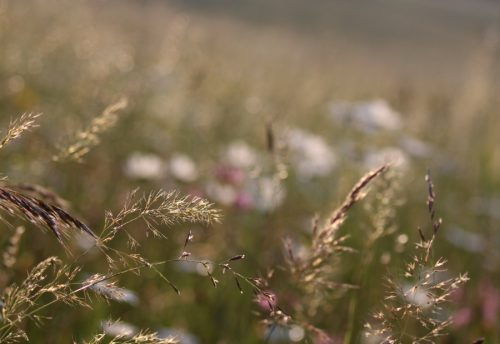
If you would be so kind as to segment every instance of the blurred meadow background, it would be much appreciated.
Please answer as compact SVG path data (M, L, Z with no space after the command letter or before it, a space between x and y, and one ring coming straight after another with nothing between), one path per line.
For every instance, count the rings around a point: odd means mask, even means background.
M97 333L132 335L139 329L150 329L165 337L173 335L183 344L220 343L382 343L384 335L368 335L367 323L385 326L377 315L391 299L383 300L391 286L383 276L390 276L403 291L397 296L424 316L442 321L452 319L443 336L417 340L436 324L419 325L418 320L405 324L396 343L471 343L483 337L486 343L500 343L500 96L500 2L492 0L356 0L252 0L106 0L0 0L0 126L3 136L10 123L24 113L42 113L35 128L1 150L0 171L5 183L42 185L62 197L71 211L98 235L103 228L106 211L119 212L131 190L143 193L161 189L208 199L220 212L222 221L210 225L186 224L159 227L165 238L149 236L144 223L133 223L113 240L113 246L137 250L150 262L177 258L203 260L207 265L177 261L112 280L122 289L119 299L92 297L92 307L73 307L60 302L41 312L47 319L19 323L33 343L85 343ZM76 232L65 240L65 250L53 235L3 213L1 245L6 250L17 225L27 226L20 238L15 264L4 263L0 276L0 291L22 280L40 260L56 255L64 262L80 261L82 265L75 284L96 273L106 274L112 270L90 236ZM427 209L428 185L424 179L429 168L434 184L436 217L443 218L433 246L433 256L446 258L446 271L439 271L440 282L468 272L469 281L456 287L443 307L433 310L435 293L422 285L408 294L403 270L418 252L419 228L428 239L433 230ZM315 256L314 219L327 220L362 176L388 162L391 168L369 183L366 197L353 207L336 233L335 252L320 262L322 270L303 276L297 266ZM211 268L233 257L230 266L241 276ZM108 124L95 121L111 113L115 116ZM81 147L82 132L92 133ZM161 275L181 290L179 296ZM138 247L130 247L132 235Z

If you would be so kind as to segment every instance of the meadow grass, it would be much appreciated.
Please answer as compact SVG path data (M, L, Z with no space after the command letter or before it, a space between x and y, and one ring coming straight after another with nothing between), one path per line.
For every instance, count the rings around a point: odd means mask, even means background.
M153 1L143 3L39 1L0 1L0 147L1 161L0 202L2 238L0 342L97 343L363 343L465 343L498 342L499 312L498 200L500 161L496 132L499 125L497 89L493 76L497 46L494 31L488 30L470 57L463 83L438 83L431 67L401 80L401 69L380 69L380 63L361 56L362 47L322 37L312 38L280 27L253 26L222 17L212 18ZM331 48L317 48L327 41Z

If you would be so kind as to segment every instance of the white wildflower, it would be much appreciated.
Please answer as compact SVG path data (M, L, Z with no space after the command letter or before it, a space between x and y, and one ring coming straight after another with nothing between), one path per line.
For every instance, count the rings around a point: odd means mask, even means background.
M255 166L257 162L258 155L256 151L246 143L243 141L235 141L230 144L226 149L223 155L223 157L226 163L233 167L239 167L237 168L247 169L251 168Z
M388 163L394 166L399 167L405 169L409 167L409 160L407 156L404 152L397 148L393 147L389 147L379 150L369 151L364 158L364 164L367 169L372 169Z
M432 302L431 298L425 288L420 286L416 286L407 285L403 289L404 296L408 302L415 305L423 308L427 308L431 306Z
M416 157L425 158L431 156L433 152L433 149L431 145L415 138L408 136L402 138L399 142L401 148L406 152L411 155Z
M252 203L255 209L265 212L272 211L279 207L284 201L286 195L286 191L281 184L279 180L267 177L263 177L252 181L252 183L248 185L248 191L251 196L253 200Z
M303 327L297 325L293 325L289 330L288 334L289 338L292 342L299 342L303 340L305 335L305 331Z
M330 106L330 111L332 115L332 119L343 124L351 125L360 130L371 133L382 130L393 131L400 129L402 126L402 121L399 113L393 110L385 100L381 99L377 99L366 102L336 102Z
M491 217L496 219L500 219L500 196L493 196L491 197L477 197L473 198L470 204L473 211L478 215Z
M193 182L198 178L198 170L195 162L188 156L184 154L174 154L168 163L170 174L171 172L172 176L180 181L188 183Z
M288 144L291 154L291 161L293 166L299 177L306 179L317 177L324 177L331 173L337 164L337 158L335 153L321 137L298 129L293 129L288 136Z
M481 252L486 249L487 243L485 239L481 235L468 231L456 226L454 226L445 231L445 238L451 243L456 246L466 250L470 252L477 253Z
M265 338L267 342L274 342L281 343L289 341L290 337L289 336L289 331L287 327L282 325L277 325L270 327L266 327L266 331L262 334L263 338Z
M158 331L158 337L167 339L172 337L179 341L180 343L185 344L198 344L199 340L193 335L181 329L173 328L163 328Z
M125 166L125 174L131 178L142 179L148 179L152 180L161 178L164 173L164 163L162 159L156 155L152 154L134 153L127 159Z
M104 333L110 336L121 336L125 338L130 338L134 336L138 331L136 327L132 325L125 322L119 321L106 321L102 322L102 326Z
M364 344L378 344L383 343L385 338L389 337L388 333L385 335L377 334L377 331L373 331L370 327L368 331L364 331L362 336L361 337L361 342ZM369 325L365 325L365 327L367 326Z
M237 190L233 186L216 182L211 182L207 184L206 189L207 196L214 201L227 206L234 204L237 198Z
M76 243L82 250L87 251L91 250L92 248L96 247L96 241L94 238L83 232L77 232L73 237Z

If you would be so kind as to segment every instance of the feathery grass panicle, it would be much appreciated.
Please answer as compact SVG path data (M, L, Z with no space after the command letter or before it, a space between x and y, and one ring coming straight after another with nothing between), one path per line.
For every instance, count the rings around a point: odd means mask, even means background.
M397 231L397 208L404 204L406 200L401 194L400 170L392 169L382 175L375 183L373 196L368 202L364 202L364 207L370 223L369 230L367 234L368 239L365 243L365 249L370 250L377 240L392 234Z
M85 155L90 152L91 149L99 144L100 140L99 135L100 135L114 126L118 119L118 112L126 108L128 103L127 98L123 97L121 99L105 108L103 112L92 120L87 128L77 132L71 143L59 149L59 153L53 156L53 161L64 161L71 160L79 162L82 162Z
M139 196L137 188L129 194L121 210L116 214L106 212L104 227L96 242L98 248L105 257L110 269L116 272L124 268L138 268L135 272L145 267L153 269L163 281L170 285L175 292L179 294L179 289L163 274L150 263L146 257L136 251L139 246L139 242L128 230L127 226L140 220L144 225L146 234L151 233L154 237L165 238L166 234L161 230L160 226L170 226L182 223L198 223L208 225L220 221L221 217L220 211L214 208L212 204L201 198L189 196L182 196L176 191L167 192L162 190ZM120 232L128 237L129 250L121 250L112 247L110 243ZM189 253L184 252L180 255L184 259ZM216 280L212 277L212 282Z
M372 181L387 170L389 166L385 165L364 175L348 194L342 204L329 216L324 225L320 227L319 218L314 219L312 227L312 240L309 254L300 258L294 254L293 244L290 239L284 239L285 258L290 275L300 294L297 298L301 300L299 307L294 306L292 316L284 312L276 305L277 301L273 299L268 301L271 310L265 320L267 326L288 326L295 325L307 330L312 337L321 338L322 342L329 342L333 340L322 330L315 326L310 318L310 314L320 314L326 296L337 290L355 289L357 286L345 283L333 282L335 271L332 267L332 259L345 252L351 252L355 250L344 245L348 235L338 236L338 230L346 218L349 211L354 205L365 197L365 190ZM268 296L264 293L260 293L261 297L273 297L274 293Z
M145 224L148 230L154 235L160 237L166 236L157 228L161 225L169 226L180 223L199 223L207 225L221 221L221 215L219 210L213 208L213 204L201 198L189 196L180 196L179 192L173 191L168 192L162 190L153 192L142 196L137 195L138 190L134 190L129 195L122 209L115 216L111 212L107 212L105 222L104 229L100 237L100 242L104 243L110 240L122 229L127 225L138 220L142 220Z
M0 183L0 209L11 215L26 219L35 224L41 227L50 229L62 244L63 235L67 234L63 228L76 228L86 233L95 238L96 237L92 230L86 225L75 217L71 215L59 206L38 198L13 185L9 185L5 183Z
M141 330L134 334L132 333L127 333L115 335L107 334L103 333L95 335L90 341L83 342L83 344L105 344L103 343L112 344L178 344L179 342L173 337L169 337L163 338L159 337L157 333L146 330ZM122 323L119 321L108 321L105 326L109 328L114 326L119 327ZM132 329L128 329L129 332Z
M351 208L358 202L363 199L367 194L363 192L368 185L377 177L389 169L389 165L384 165L376 169L365 174L351 190L340 207L335 210L330 217L329 221L329 225L324 228L319 234L319 236L323 236L335 230L342 224L345 219L350 208Z
M451 318L445 315L445 307L448 303L452 293L468 280L467 274L461 274L457 277L447 277L446 272L446 259L442 258L434 260L431 253L434 241L442 223L441 219L435 220L435 193L430 173L426 174L426 179L428 186L428 197L427 204L432 230L432 239L426 239L423 231L419 229L421 240L416 246L417 251L412 261L406 264L405 273L396 280L394 277L389 276L386 280L389 291L384 301L383 310L374 315L375 324L367 323L365 327L367 336L375 337L382 343L402 343L410 341L414 343L435 343L438 337L444 336L446 328L451 324Z
M29 342L29 338L26 333L25 331L18 329L14 329L4 335L2 339L2 343L8 344L12 344L23 343Z
M286 240L287 261L292 273L298 276L301 283L309 284L331 288L342 286L347 287L354 287L348 285L331 282L322 277L324 270L330 259L336 254L344 252L352 252L353 249L343 245L348 236L338 236L337 232L339 228L345 220L348 212L354 205L366 196L363 192L370 182L387 170L389 166L385 165L364 175L348 194L341 206L334 211L327 221L325 225L319 228L319 222L316 218L313 225L313 234L311 248L311 254L305 260L301 260L293 256L290 244Z
M6 133L0 142L0 150L10 142L20 137L24 132L36 127L37 127L36 121L41 115L41 113L25 113L18 118L18 119L11 121Z
M349 306L347 314L347 329L345 333L343 343L346 344L352 343L352 340L358 330L360 311L364 302L363 296L367 289L373 287L369 283L369 276L373 275L374 261L378 257L377 244L382 238L386 238L397 231L398 227L397 222L397 208L402 205L405 201L400 194L401 185L399 180L401 171L397 169L390 169L374 181L372 197L364 202L364 211L368 219L368 226L364 226L363 241L358 249L363 253L352 275L352 283L358 286L357 290L350 293ZM390 257L389 252L384 255Z
M75 278L80 271L80 268L72 268L63 264L61 260L56 257L49 257L41 262L31 270L25 280L19 285L13 284L6 288L1 295L3 302L0 327L0 342L16 342L11 337L11 333L17 333L22 336L26 335L20 326L24 320L29 319L39 324L45 318L39 313L49 305L55 302L62 302L69 305L88 306L84 299L72 291L71 286ZM43 304L41 300L44 295L49 295L53 297L53 301Z

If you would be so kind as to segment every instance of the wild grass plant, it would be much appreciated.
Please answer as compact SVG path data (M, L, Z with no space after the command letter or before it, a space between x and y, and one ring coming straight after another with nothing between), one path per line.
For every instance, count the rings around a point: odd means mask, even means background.
M401 75L397 65L379 71L374 61L350 59L358 48L335 40L330 51L320 37L311 38L280 27L252 26L220 17L215 19L157 2L29 1L0 1L0 86L2 259L0 290L3 296L0 334L3 341L66 343L150 342L213 343L349 343L402 342L471 343L483 337L493 344L499 336L498 239L497 231L499 159L496 138L498 100L492 80L496 42L489 33L472 56L473 82L453 83L453 87L437 86L431 67L419 69L418 81ZM427 192L423 177L430 166L439 197L430 209L422 201L435 192Z
M399 343L408 340L414 343L432 343L437 341L439 337L444 336L446 329L452 324L452 318L444 313L446 303L450 302L451 295L468 280L467 273L454 277L447 276L446 259L442 257L436 259L433 250L433 245L436 240L442 224L442 219L436 217L434 187L429 171L425 178L428 184L428 195L427 204L430 217L431 229L430 239L419 227L420 242L416 246L418 251L413 258L411 262L407 264L403 276L387 278L388 293L384 300L384 310L377 313L373 316L380 324L373 325L367 322L367 336L375 336L377 340L386 343Z
M99 237L85 224L61 208L56 195L38 192L39 188L35 186L22 186L18 188L5 182L1 187L1 208L6 214L26 219L41 228L48 228L63 246L65 237L69 237L71 229L80 230L95 241L95 246L103 253L108 265L106 274L95 274L81 282L75 281L82 269L78 262L86 252L79 256L72 262L66 263L54 256L43 260L33 268L19 285L13 283L5 286L2 296L2 325L0 329L0 342L13 343L23 340L31 340L23 327L24 321L32 321L41 325L45 317L42 313L45 309L56 303L63 303L70 306L90 307L90 299L87 294L91 291L106 298L119 300L123 297L122 290L109 281L127 272L137 272L144 268L150 268L158 272L160 276L178 292L177 288L157 270L156 266L167 262L150 263L138 253L118 251L107 245L117 235L126 231L123 227L134 221L143 220L147 230L156 236L165 236L156 227L160 224L170 224L182 222L204 223L208 224L219 221L219 213L207 202L198 198L180 197L174 193L158 192L133 201L133 193L122 210L115 216L111 212L107 214L104 227ZM118 334L110 341L118 343L176 343L174 339L159 338L155 333L139 332L141 333ZM25 115L11 124L2 142L2 147L34 125L34 121L38 115ZM24 232L23 227L17 227L3 255L5 268L11 268L15 263L20 237ZM108 126L107 121L101 122L97 120L93 124L91 132L95 133L100 131L100 126ZM96 343L102 342L104 335L98 335L89 342ZM135 246L136 242L129 233L130 246ZM117 267L112 255L124 265ZM80 139L87 143L87 135L80 135ZM86 145L77 143L70 147ZM9 226L12 221L5 220ZM185 252L179 259L186 257ZM78 154L79 160L83 154ZM49 295L52 300L46 300Z

